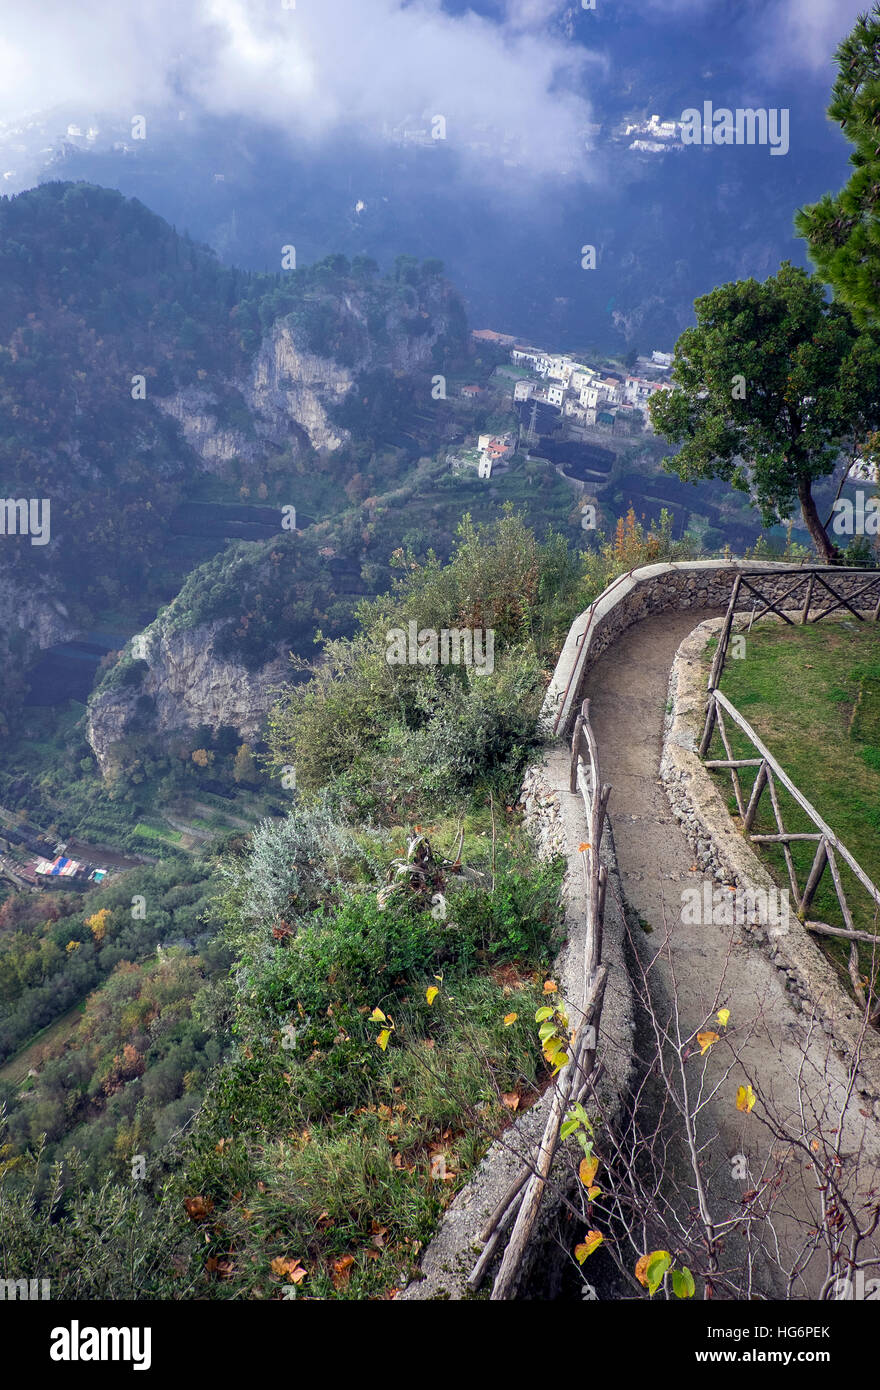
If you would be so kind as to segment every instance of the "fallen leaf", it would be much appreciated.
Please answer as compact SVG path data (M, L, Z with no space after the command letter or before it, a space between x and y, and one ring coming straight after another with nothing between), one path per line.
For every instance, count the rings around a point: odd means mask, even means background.
M510 1026L517 1021L518 1015L516 1012L511 1012L506 1015L503 1021L505 1026L509 1027Z
M431 1005L439 993L438 987L434 986L429 986L426 991L426 999L428 1004Z
M214 1205L212 1200L200 1195L196 1197L185 1199L184 1204L187 1212L191 1219L197 1222L203 1220L213 1211Z
M391 1034L390 1030L386 1028L382 1030L376 1039L376 1041L381 1050L386 1051Z
M544 981L543 990L543 994L551 994L558 991L558 987L556 983L551 980Z
M346 1285L350 1278L352 1266L355 1264L355 1257L349 1254L340 1257L332 1263L332 1278L334 1286L338 1289Z
M307 1271L298 1259L291 1257L283 1257L279 1256L272 1259L270 1266L273 1273L279 1277L285 1278L288 1283L299 1284L306 1277Z
M520 1095L516 1092L510 1092L506 1093L502 1093L501 1098L503 1105L514 1111L518 1109L520 1102Z

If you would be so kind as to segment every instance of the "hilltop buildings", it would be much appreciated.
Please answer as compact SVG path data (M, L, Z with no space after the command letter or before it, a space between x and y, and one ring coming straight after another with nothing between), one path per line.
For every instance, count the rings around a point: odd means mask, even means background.
M514 384L513 403L535 400L556 408L566 417L582 425L613 428L616 423L631 424L636 409L643 411L645 429L651 428L646 408L651 396L658 390L671 389L669 381L652 376L604 374L600 369L577 361L567 354L555 354L517 343L511 350L511 363L531 373ZM667 368L673 355L655 351L649 364L658 371Z

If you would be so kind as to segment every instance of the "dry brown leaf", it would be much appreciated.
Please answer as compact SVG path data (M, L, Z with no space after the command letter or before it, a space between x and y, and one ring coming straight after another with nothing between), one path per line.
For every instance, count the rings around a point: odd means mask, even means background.
M350 1254L339 1257L332 1263L332 1278L334 1287L338 1289L345 1286L349 1281L351 1274L351 1269L355 1262L355 1257Z
M298 1259L293 1257L283 1257L279 1256L272 1259L269 1266L274 1274L285 1279L289 1283L298 1284L306 1277L307 1271Z
M187 1213L194 1222L202 1221L213 1211L214 1205L212 1200L200 1195L195 1197L185 1199L184 1203Z

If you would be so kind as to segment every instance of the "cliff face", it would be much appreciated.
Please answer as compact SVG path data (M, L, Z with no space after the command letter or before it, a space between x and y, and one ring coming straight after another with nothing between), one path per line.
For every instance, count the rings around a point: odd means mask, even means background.
M105 776L119 758L115 745L132 735L148 735L153 741L177 734L185 734L206 723L214 729L224 725L237 728L243 740L254 741L261 733L263 721L273 701L272 692L283 682L287 667L286 652L279 650L275 659L254 670L215 654L213 644L220 622L170 630L164 615L131 642L135 662L128 653L90 699L86 730L88 741Z
M308 331L292 316L278 320L264 336L251 362L248 375L227 383L237 394L250 415L250 428L225 423L222 401L215 391L191 386L155 400L160 409L178 422L187 442L210 470L235 457L251 461L259 458L267 446L297 451L302 445L332 452L348 440L348 432L333 423L333 408L351 392L361 371L384 367L404 374L427 369L437 340L448 330L450 319L450 292L443 282L425 287L414 305L395 304L377 317L367 294L349 293L328 302L333 318L333 337L346 343L346 364L311 349Z

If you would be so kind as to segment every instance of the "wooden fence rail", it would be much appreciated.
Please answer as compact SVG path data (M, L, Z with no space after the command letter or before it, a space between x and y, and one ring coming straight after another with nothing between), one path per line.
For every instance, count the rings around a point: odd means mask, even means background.
M720 685L729 649L736 611L748 612L741 604L751 595L752 601L749 628L763 617L772 614L788 625L795 625L790 612L798 613L799 624L815 623L844 608L858 621L880 621L880 570L812 568L798 570L782 594L771 597L767 591L780 576L780 571L745 571L736 575L707 684L710 693ZM700 757L706 757L714 728L715 713L711 703L700 748ZM846 594L840 593L844 579L855 585Z
M606 871L600 860L600 849L611 787L601 783L597 745L589 718L589 701L584 699L571 742L570 792L581 792L585 805L587 836L583 853L586 890L585 934L580 983L580 1003L569 1034L568 1061L557 1074L546 1124L534 1159L523 1164L510 1187L492 1213L480 1235L484 1246L468 1282L476 1290L493 1258L506 1228L513 1222L513 1227L493 1285L492 1301L514 1298L522 1260L531 1239L559 1140L560 1128L571 1106L584 1100L596 1063L596 1043L608 971L601 960L606 878Z
M754 844L776 844L781 846L797 913L804 917L811 905L825 872L829 871L845 925L843 929L819 921L803 920L807 929L818 934L849 940L851 944L848 967L853 989L860 1006L866 1009L872 1022L880 1021L880 1005L869 983L867 998L859 969L858 942L868 942L880 946L880 936L856 930L839 871L838 860L844 862L880 909L880 890L831 828L793 782L744 717L719 689L709 690L709 707L701 753L704 757L716 727L726 754L725 758L705 761L706 768L729 771L739 812L747 838ZM784 826L778 794L779 785L783 786L816 828L810 832L790 832ZM816 842L816 851L803 887L799 884L790 846L797 841ZM725 720L725 715L737 726L757 752L758 757L734 758ZM752 829L765 789L769 796L777 831L774 835L753 833ZM758 768L747 802L744 796L738 772L744 768Z

